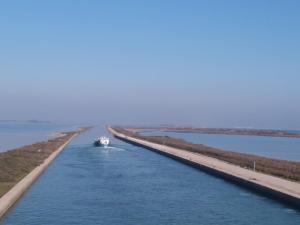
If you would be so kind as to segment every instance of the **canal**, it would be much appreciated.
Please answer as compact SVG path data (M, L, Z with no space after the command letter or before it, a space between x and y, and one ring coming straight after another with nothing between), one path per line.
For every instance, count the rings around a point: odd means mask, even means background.
M280 203L247 190L176 161L145 149L112 139L113 146L108 149L92 147L91 143L96 136L104 131L98 129L94 129L83 134L75 140L63 152L9 213L1 220L0 225L27 225L40 224L47 225L54 224L58 225L79 224L91 225L100 224L108 225L115 224L131 224L148 225L165 224L184 225L201 224L205 225L214 224L256 225L260 224L269 225L283 224L287 225L300 224L300 213Z

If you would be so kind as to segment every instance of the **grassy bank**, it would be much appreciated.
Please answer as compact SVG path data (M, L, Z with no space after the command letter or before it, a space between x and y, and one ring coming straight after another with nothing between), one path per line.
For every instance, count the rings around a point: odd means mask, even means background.
M168 146L177 148L211 157L239 166L244 168L253 169L253 162L257 163L256 164L256 171L280 177L282 178L299 182L300 180L300 162L295 162L283 160L274 159L253 155L247 154L228 151L200 144L196 144L188 142L184 140L180 139L171 138L167 136L143 136L135 132L121 128L116 128L116 127L112 129L125 135L137 138L151 142Z
M77 131L61 133L63 134L58 137L54 138L47 141L40 142L30 145L0 153L0 197L4 195L8 191L18 182L35 168L44 162L45 158L46 159L61 146L69 140L75 133L79 133L85 131L86 127Z

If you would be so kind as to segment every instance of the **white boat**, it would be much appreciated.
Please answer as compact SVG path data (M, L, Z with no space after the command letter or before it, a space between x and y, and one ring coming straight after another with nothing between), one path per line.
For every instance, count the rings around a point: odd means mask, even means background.
M96 146L100 146L107 147L109 145L110 141L108 137L101 136L103 137L98 138L94 141L94 145Z

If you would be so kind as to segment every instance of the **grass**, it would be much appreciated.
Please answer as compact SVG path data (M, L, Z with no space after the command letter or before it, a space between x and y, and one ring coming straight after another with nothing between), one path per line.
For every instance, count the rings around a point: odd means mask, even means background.
M137 133L119 127L113 129L128 136L129 136L164 145L181 149L192 152L197 153L214 158L248 169L253 169L253 162L257 163L256 164L256 171L286 179L298 182L300 181L300 162L291 161L275 159L259 156L248 154L227 151L220 149L200 144L191 143L181 139L177 139L166 136L143 136Z

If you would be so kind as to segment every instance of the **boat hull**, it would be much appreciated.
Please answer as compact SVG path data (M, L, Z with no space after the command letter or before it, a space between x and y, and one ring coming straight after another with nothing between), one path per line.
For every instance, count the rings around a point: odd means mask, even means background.
M94 146L101 147L106 147L108 146L110 141L109 140L108 138L102 137L97 139L94 141Z

